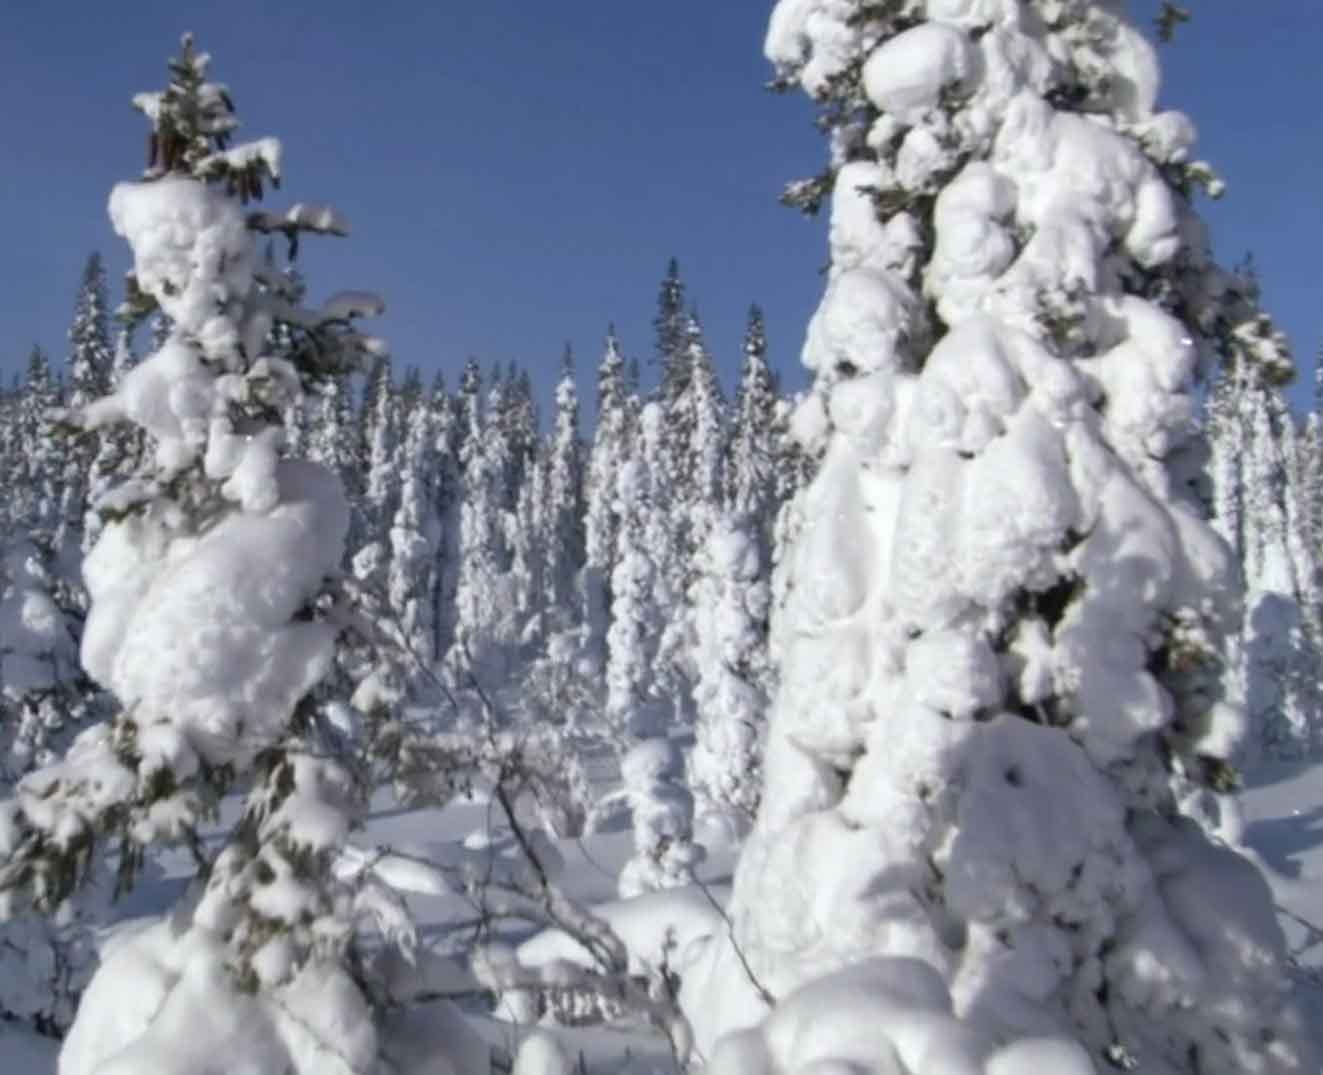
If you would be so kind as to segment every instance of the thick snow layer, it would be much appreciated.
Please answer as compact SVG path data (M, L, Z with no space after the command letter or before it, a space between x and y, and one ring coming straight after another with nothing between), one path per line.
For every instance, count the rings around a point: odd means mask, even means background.
M701 945L724 928L721 914L710 898L694 885L643 893L634 897L595 905L591 913L606 924L624 943L628 949L631 971L635 973L669 964L679 969L682 976L684 966L693 959ZM547 930L518 946L517 958L525 967L540 968L558 960L565 960L583 967L594 966L590 954L575 940L559 930Z
M785 998L759 1027L724 1036L715 1046L706 1070L713 1075L779 1075L787 1073L902 1075L1095 1075L1096 1070L1085 1049L1063 1037L1024 1038L998 1049L995 1037L977 1032L956 1017L941 977L924 963L905 959L868 959L807 984Z
M811 93L822 89L848 66L854 54L852 33L847 22L854 9L848 0L787 0L774 6L765 42L765 53L775 64L790 65L803 63L802 79L805 86Z
M378 1050L373 1020L357 987L339 966L311 963L288 985L262 994L239 992L225 964L222 947L199 931L185 931L171 919L142 921L122 928L103 953L103 963L82 1004L90 1016L77 1020L61 1050L58 1075L256 1075L276 1071L299 1075L354 1075L369 1070Z
M862 76L865 91L874 105L907 125L915 122L939 103L944 92L968 89L976 69L975 50L969 38L960 30L938 23L924 23L891 39L873 52L863 66Z
M338 567L349 512L337 478L316 464L283 462L276 465L277 504L263 515L233 509L197 538L173 538L154 518L136 516L108 525L87 560L85 575L92 602L81 647L85 668L137 715L141 748L170 766L196 755L214 764L243 762L283 729L296 702L326 673L332 654L333 628L296 617Z
M196 339L208 355L240 360L237 306L247 298L255 262L254 245L238 202L198 181L172 176L148 182L117 184L110 195L109 211L114 231L128 241L133 251L138 286L154 296L181 332Z

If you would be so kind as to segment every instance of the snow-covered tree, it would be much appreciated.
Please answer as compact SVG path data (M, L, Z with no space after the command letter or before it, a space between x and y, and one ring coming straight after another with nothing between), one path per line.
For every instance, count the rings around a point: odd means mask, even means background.
M625 376L625 361L613 325L608 331L603 354L597 373L597 416L585 479L585 617L597 641L603 643L612 599L610 579L614 566L621 518L616 513L618 474L628 456L632 433L631 410Z
M377 362L370 378L371 391L365 394L363 409L365 486L363 501L368 533L375 536L382 534L394 516L400 492L396 467L399 442L401 438L399 397L394 386L390 359L384 356Z
M17 538L6 550L0 574L0 795L11 796L21 777L55 759L98 706L98 700L78 670L78 643L65 611L58 604L48 556L31 543ZM85 915L108 895L102 876L76 899L68 900L55 920L31 910L0 924L0 1016L19 1018L48 1033L61 1034L71 1023L78 996L93 966L93 944Z
M307 458L326 468L339 477L352 503L355 494L361 487L362 472L359 467L356 448L357 428L353 411L352 387L346 376L331 376L312 388L316 394L302 404L308 411L309 424L305 449Z
M539 449L538 410L533 395L531 379L526 369L518 368L511 364L502 397L502 411L500 423L508 444L509 460L506 485L510 491L506 504L512 504L524 482L528 468L532 466Z
M523 641L536 646L542 639L545 626L543 619L548 610L546 578L552 556L551 541L550 498L548 494L549 461L545 453L537 453L523 469L523 476L509 530L508 540L511 552L511 581L513 602L521 620Z
M634 854L625 864L618 879L618 893L625 900L649 892L691 884L694 879L694 868L703 860L703 850L693 839L694 799L684 782L684 766L678 749L666 738L648 738L632 746L621 760L621 787L607 795L593 808L596 814L606 814L618 805L625 807L632 818Z
M658 311L653 323L656 334L656 346L654 360L659 368L658 398L668 402L677 398L683 393L688 381L688 366L685 353L687 316L685 302L685 288L681 278L677 259L672 257L668 262L666 274L660 286L658 296ZM634 384L637 390L637 375Z
M514 494L507 485L510 478L510 442L494 419L502 412L507 392L503 381L495 378L483 407L477 363L471 361L464 371L460 395L460 465L462 473L462 498L459 511L458 560L456 579L454 632L446 663L458 685L467 686L474 677L484 690L506 681L509 672L510 648L519 635L519 611L512 592L509 528Z
M685 344L688 360L689 380L685 392L671 409L670 416L683 438L678 470L672 474L679 504L685 509L687 516L683 550L689 570L684 581L692 581L694 559L705 542L720 511L723 491L723 457L725 445L725 405L712 357L706 345L701 325L695 315L691 315L685 325Z
M579 434L579 409L572 354L567 345L555 391L555 415L546 457L547 541L546 567L543 577L546 608L563 624L578 622L580 613L579 582L585 559L582 443Z
M114 356L110 335L105 272L100 255L93 252L85 263L69 332L70 349L68 367L68 404L80 408L110 390Z
M389 533L390 557L387 585L387 598L397 625L414 659L429 665L433 659L434 626L432 598L439 526L434 495L430 485L434 477L436 434L433 412L428 406L416 405L409 412L407 429L394 467L400 475L400 501Z
M1229 643L1229 671L1232 690L1247 712L1251 733L1242 757L1247 765L1262 757L1305 757L1323 741L1323 689L1319 688L1320 629L1315 591L1317 568L1308 535L1307 477L1302 450L1308 451L1308 436L1297 437L1296 423L1280 391L1246 362L1226 371L1210 397L1207 417L1214 525L1229 542L1239 562L1246 590L1243 625Z
M695 744L688 760L688 781L696 799L698 815L733 836L742 836L753 823L761 787L761 750L770 681L767 647L767 626L770 598L761 519L722 514L700 555L699 575L690 598L694 609L695 661L697 667Z
M431 617L434 632L430 660L437 661L448 652L453 638L455 603L459 558L461 472L460 467L457 404L447 392L443 376L437 374L426 404L431 412L434 433L431 493L438 532L435 547L435 560L432 572Z
M145 435L140 428L121 426L98 431L96 453L92 461L87 481L86 508L82 522L82 551L85 555L93 547L102 527L102 517L98 507L102 497L136 470L144 451ZM130 326L121 325L117 332L106 388L117 391L136 362L131 340L132 334Z
M743 347L743 363L736 395L723 475L726 506L733 514L766 521L769 530L775 492L777 383L767 361L767 344L762 311L756 305L750 309Z
M133 250L135 303L168 315L169 335L111 393L70 415L88 430L128 422L149 432L154 450L138 475L102 498L105 525L84 567L91 602L80 652L84 667L118 701L114 717L81 733L62 759L26 775L0 813L0 917L61 908L94 862L110 852L121 888L131 885L149 847L174 844L191 849L198 862L197 886L176 913L124 933L85 993L60 1061L70 1075L117 1069L183 1075L224 1057L229 1068L309 1074L365 1070L378 1059L377 1002L367 979L363 887L333 868L364 801L349 767L358 747L328 723L319 687L331 665L340 631L328 582L339 570L349 511L338 479L320 465L280 458L280 418L305 385L357 367L381 345L354 329L355 318L380 310L380 300L360 292L342 293L316 309L291 306L278 281L261 273L257 235L346 232L336 212L302 203L281 215L243 206L280 177L280 146L273 138L230 146L236 120L227 90L207 76L208 58L185 36L166 90L133 99L151 125L148 167L141 181L117 183L108 202L112 224ZM204 846L200 832L228 795L237 796L237 820L219 824L219 847ZM285 358L263 353L277 320L293 326L300 344Z
M84 267L69 333L70 348L67 379L67 404L72 407L82 407L109 390L113 357L109 333L105 273L99 254L92 253ZM54 549L76 556L83 544L82 530L87 507L89 477L98 446L92 437L78 440L66 446L67 458L61 481L61 502Z
M1192 485L1196 390L1218 355L1289 370L1280 340L1232 275L1216 268L1191 200L1213 177L1192 155L1194 126L1182 113L1157 111L1158 58L1115 1L781 0L773 11L766 47L783 86L799 85L819 102L831 152L826 173L790 188L787 200L810 209L830 200L830 272L803 351L816 382L794 425L824 456L802 503L758 819L735 872L731 929L684 978L688 1008L711 1071L1094 1072L1108 1064L1156 1073L1305 1072L1318 1066L1289 993L1283 940L1267 885L1255 866L1180 814L1177 793L1193 784L1226 789L1243 715L1221 697L1223 637L1238 626L1239 597L1227 548L1210 527Z
M12 494L8 499L9 518L16 528L38 537L48 547L60 522L60 490L69 459L69 438L55 436L59 390L46 353L40 346L34 346L30 353L14 414L17 438L14 448Z
M648 455L659 439L661 412L656 403L644 407L641 421L647 433L637 438L631 452L617 472L615 513L619 523L611 583L612 617L606 638L606 719L620 739L651 736L664 729L664 714L659 714L657 650L661 611L658 606L659 575L656 559L666 553L653 542L657 535L654 520L666 509L654 499L660 490L655 461Z

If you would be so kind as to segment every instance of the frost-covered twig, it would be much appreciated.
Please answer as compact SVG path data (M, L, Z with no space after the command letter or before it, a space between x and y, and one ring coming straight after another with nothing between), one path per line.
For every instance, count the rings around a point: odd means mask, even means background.
M777 1000L756 975L735 935L733 923L725 909L715 897L708 886L695 875L694 883L720 917L725 925L730 944L745 974L761 1000L771 1009L775 1006Z
M638 1013L665 1035L678 1069L685 1070L694 1047L687 1020L668 991L665 1002L640 986L629 972L629 959L626 945L607 923L577 902L556 885L519 818L506 789L508 758L495 782L494 796L522 853L537 878L535 893L521 893L539 900L550 922L587 950L598 967L594 970L576 967L572 973L561 960L554 963L556 981L546 982L547 969L525 972L506 968L512 979L503 988L565 988L586 989ZM488 727L497 727L498 708L472 673L471 655L464 648L471 686L489 716Z

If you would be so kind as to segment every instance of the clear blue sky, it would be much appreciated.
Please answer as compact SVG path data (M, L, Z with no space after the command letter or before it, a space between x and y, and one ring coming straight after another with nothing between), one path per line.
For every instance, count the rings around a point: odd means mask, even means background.
M749 302L765 307L774 362L791 371L821 284L825 227L776 204L783 182L818 171L823 151L804 100L768 93L761 43L768 6L759 0L559 3L501 0L472 4L389 0L207 3L5 0L0 26L0 224L7 273L0 291L0 369L14 369L38 340L60 361L78 273L88 250L101 249L119 280L127 255L104 219L107 191L141 169L146 125L127 103L133 91L159 88L180 30L191 29L215 58L213 74L230 85L248 136L276 134L285 142L287 186L274 200L330 201L346 213L355 231L349 240L309 241L302 259L315 295L350 287L378 290L389 304L381 323L399 362L456 373L466 356L524 363L545 384L567 339L583 365L595 367L606 322L615 320L628 353L648 356L657 285L669 255L677 256L729 386ZM1166 104L1188 110L1200 127L1202 152L1229 180L1228 196L1206 210L1224 261L1255 251L1271 308L1307 366L1323 339L1323 272L1315 255L1323 238L1323 62L1323 8L1303 0L1267 0L1252 13L1228 0L1188 0L1197 15L1163 54ZM1145 0L1132 7L1147 22L1157 4Z

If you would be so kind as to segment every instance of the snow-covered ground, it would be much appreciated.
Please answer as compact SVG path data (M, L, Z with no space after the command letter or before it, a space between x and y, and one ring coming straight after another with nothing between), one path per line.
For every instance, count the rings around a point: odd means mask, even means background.
M1276 763L1263 766L1251 779L1241 797L1243 816L1243 841L1257 859L1273 889L1279 918L1285 933L1307 1021L1323 1043L1323 765L1302 763Z
M1269 878L1295 965L1294 971L1311 1026L1323 1028L1323 765L1278 762L1261 768L1250 780L1241 797L1243 839ZM623 826L582 839L561 840L557 845L565 861L559 881L572 896L594 905L636 952L654 958L667 927L674 927L674 949L682 960L684 948L709 929L722 927L706 895L695 887L623 901L616 899L616 878L632 851L632 833ZM483 839L492 815L484 802L456 803L444 810L397 810L383 803L357 842L363 846L389 845L407 857L443 864L455 861L463 846ZM663 1041L643 1029L628 1026L555 1028L570 1058L584 1056L590 1069L616 1075L627 1068L631 1075L671 1068ZM460 966L452 958L461 952L474 911L459 896L414 894L408 898L420 924L420 942L442 958L437 967ZM4 1075L51 1075L55 1070L57 1044L10 1024L0 1024L0 1072ZM184 857L162 856L157 871L117 909L125 918L164 909L176 901L187 864ZM527 963L574 957L574 946L551 935L535 937L512 930L507 937ZM479 1019L477 1028L500 1057L514 1054L528 1030L499 1020ZM731 865L730 850L714 849L700 871L716 900L725 900Z

